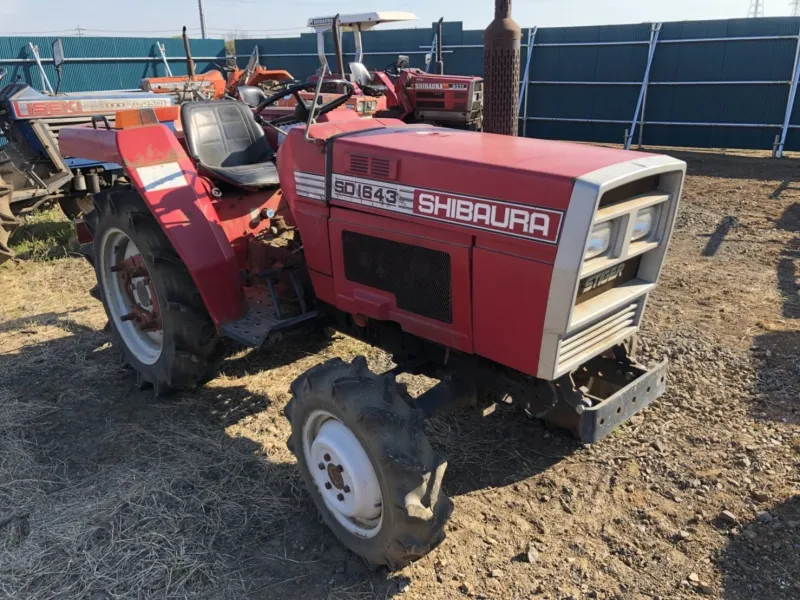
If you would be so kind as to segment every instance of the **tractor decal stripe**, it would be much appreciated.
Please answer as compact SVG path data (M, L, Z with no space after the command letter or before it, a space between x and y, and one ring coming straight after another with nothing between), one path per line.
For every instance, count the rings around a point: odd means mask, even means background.
M165 163L135 168L142 183L145 192L150 192L167 190L181 187L188 186L188 182L180 165L176 162Z
M475 197L434 190L404 186L392 183L333 173L331 198L337 200L462 226L528 240L557 245L559 239L564 215L562 211L480 197Z
M312 174L299 171L295 171L294 174L296 191L300 195L307 198L323 201L325 201L325 178L321 175Z
M156 98L140 99L109 98L105 99L82 99L21 101L17 100L12 103L16 116L20 118L91 115L96 114L112 114L120 110L164 107L173 105L172 98Z

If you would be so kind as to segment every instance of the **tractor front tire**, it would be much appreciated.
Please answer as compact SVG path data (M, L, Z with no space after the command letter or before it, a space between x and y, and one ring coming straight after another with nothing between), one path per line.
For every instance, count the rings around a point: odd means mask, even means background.
M444 526L453 510L452 502L441 489L447 463L432 450L423 430L424 413L413 406L413 401L391 375L377 375L370 372L363 356L348 364L337 358L316 366L297 378L291 386L293 397L284 409L292 430L288 445L297 458L302 478L323 520L341 542L374 569L384 566L396 571L426 555L445 538Z
M190 274L138 193L130 188L118 188L96 194L92 222L94 266L96 272L100 297L109 320L113 336L123 355L123 365L131 367L137 374L137 384L141 390L151 386L157 396L179 389L191 389L206 380L214 368L220 346L220 340ZM161 330L153 332L142 331L135 322L122 317L126 310L136 308L130 298L137 298L148 297L152 314L157 314ZM146 277L139 277L136 288L138 295L127 291L117 264L131 256L139 257L147 271Z

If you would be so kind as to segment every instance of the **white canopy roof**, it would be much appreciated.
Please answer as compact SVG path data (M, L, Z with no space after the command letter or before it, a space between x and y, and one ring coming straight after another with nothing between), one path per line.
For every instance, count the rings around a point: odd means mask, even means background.
M365 31L381 23L398 22L417 20L417 16L409 12L399 12L377 12L354 14L340 14L340 20L342 31L355 30ZM325 17L312 18L308 20L308 26L314 28L318 33L330 30L332 27L334 16L327 16Z

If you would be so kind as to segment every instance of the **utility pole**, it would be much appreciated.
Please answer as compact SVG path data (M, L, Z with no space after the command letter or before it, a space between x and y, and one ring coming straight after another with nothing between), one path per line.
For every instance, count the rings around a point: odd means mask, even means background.
M207 37L206 23L205 18L203 0L198 0L199 14L201 30L201 35L202 39L206 39Z
M750 7L748 11L748 18L759 18L764 17L764 8L765 0L751 0Z
M792 0L790 3L790 11L791 16L800 16L800 0Z
M77 31L77 37L83 37L83 29L79 26L78 25L76 29Z

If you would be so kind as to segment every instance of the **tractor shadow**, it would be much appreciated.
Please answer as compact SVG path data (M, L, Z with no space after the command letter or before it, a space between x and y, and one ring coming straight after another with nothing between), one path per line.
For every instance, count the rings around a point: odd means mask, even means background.
M800 425L800 351L800 333L793 331L773 331L762 334L754 340L751 350L754 359L758 365L758 376L755 388L756 395L750 409L757 420L767 420L789 424Z
M758 367L758 376L755 387L756 395L750 409L756 419L795 424L800 424L800 338L800 332L793 330L797 327L790 321L788 330L783 330L781 325L772 326L773 330L768 331L756 337L751 348L753 359ZM782 250L777 265L777 285L782 301L782 314L787 319L800 319L800 289L797 265L800 258L800 204L796 203L788 207L777 222L777 229L795 234Z
M671 148L666 148L658 151L684 161L688 163L688 175L692 176L741 179L751 179L760 181L771 180L776 180L784 182L773 192L772 198L778 198L787 188L796 189L791 183L800 181L800 158L785 156L780 160L765 156L751 156L744 154L737 154L675 150Z
M781 216L776 225L777 229L795 234L795 236L782 251L777 268L778 288L783 301L783 313L786 318L800 318L800 287L798 283L797 263L800 258L800 204L796 203L788 207Z
M738 528L740 532L729 543L717 559L717 565L723 576L724 600L788 600L800 597L800 496L794 496L770 509L768 513Z
M427 430L432 446L448 459L448 468L444 483L445 491L451 496L459 496L476 490L508 486L546 471L581 447L580 442L563 430L557 429L549 430L542 421L527 418L515 410L500 408L493 414L485 418L474 411L461 411L431 419L427 424Z
M330 340L325 336L283 345L279 351L232 357L223 364L221 376L205 388L164 398L154 398L151 390L137 390L132 372L123 368L107 334L81 323L81 311L45 313L3 322L0 327L0 431L13 433L0 441L0 545L20 568L9 581L0 572L0 583L17 597L110 598L133 594L144 597L187 596L265 600L281 596L294 599L393 597L407 579L369 570L360 559L345 549L319 521L312 503L304 491L294 461L285 448L287 427L278 432L279 443L265 443L235 431L242 421L276 413L275 399L236 383L237 375L277 368L322 350ZM65 547L62 531L70 531L71 542ZM45 563L47 574L35 570Z

